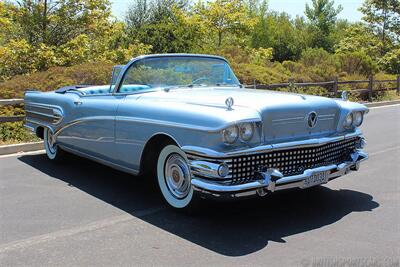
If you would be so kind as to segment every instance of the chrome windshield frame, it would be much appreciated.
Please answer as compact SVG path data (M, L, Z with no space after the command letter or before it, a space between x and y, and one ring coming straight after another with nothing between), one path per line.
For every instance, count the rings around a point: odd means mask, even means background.
M141 90L137 92L127 93L126 92L120 93L119 91L124 77L129 68L134 64L140 61L145 59L160 58L176 57L199 58L205 58L222 60L230 66L228 61L224 58L219 56L202 54L181 54L177 53L177 54L172 53L170 54L157 54L145 55L134 58L127 64L124 67L119 74L113 89L112 92L113 95L125 95L148 91L155 91L155 89L154 88L150 89ZM232 74L233 74L237 80L238 80L232 69ZM162 90L162 86L156 89L158 90ZM240 84L237 85L240 86Z

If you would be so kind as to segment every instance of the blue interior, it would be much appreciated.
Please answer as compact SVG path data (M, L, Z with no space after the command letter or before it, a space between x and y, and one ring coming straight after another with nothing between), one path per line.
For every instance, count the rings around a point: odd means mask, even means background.
M110 87L108 86L100 87L89 87L80 89L80 91L81 91L87 95L91 95L106 94L110 93ZM145 85L122 85L119 92L124 93L134 92L140 90L150 89L152 87Z
M140 90L144 90L149 89L152 87L145 85L133 85L127 84L129 85L122 85L120 88L119 92L121 93L125 93L134 92Z

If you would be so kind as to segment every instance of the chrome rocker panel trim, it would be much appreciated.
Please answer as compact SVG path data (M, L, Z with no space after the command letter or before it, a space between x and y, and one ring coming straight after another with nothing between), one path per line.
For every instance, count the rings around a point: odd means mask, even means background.
M368 159L368 155L361 150L357 150L351 155L352 161L347 161L337 165L335 164L306 170L300 175L289 176L280 178L275 182L271 182L271 179L265 179L238 185L226 185L213 181L196 177L192 178L191 182L195 190L206 195L210 195L214 197L220 197L224 195L231 197L240 197L249 196L257 194L262 196L268 192L272 192L285 189L296 188L302 188L305 179L318 172L331 171L331 172L328 176L328 181L344 175L354 170L358 170L360 163Z

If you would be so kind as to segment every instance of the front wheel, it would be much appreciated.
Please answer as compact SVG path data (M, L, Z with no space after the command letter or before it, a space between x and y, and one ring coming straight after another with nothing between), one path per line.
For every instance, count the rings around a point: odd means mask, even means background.
M162 194L164 198L172 207L180 209L191 209L195 204L197 207L198 199L197 195L193 190L191 183L191 179L190 168L188 164L188 160L184 152L180 148L175 145L166 145L159 154L157 162L157 180Z
M56 143L55 137L50 129L46 128L44 131L44 145L47 157L52 160L54 160L56 161L63 157L64 153L65 152L61 150Z

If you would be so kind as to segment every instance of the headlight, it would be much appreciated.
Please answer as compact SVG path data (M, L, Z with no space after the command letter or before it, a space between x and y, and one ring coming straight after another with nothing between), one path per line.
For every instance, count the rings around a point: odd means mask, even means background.
M240 138L242 141L246 141L246 142L250 140L253 136L254 132L254 128L252 123L243 123L239 125L239 130Z
M350 113L346 116L343 127L347 129L351 128L351 127L353 123L353 115L354 114Z
M232 144L237 141L239 134L239 130L237 126L236 125L226 128L222 133L223 141L228 144Z
M354 115L354 124L357 128L358 127L362 124L363 120L363 113L361 112L355 112Z

